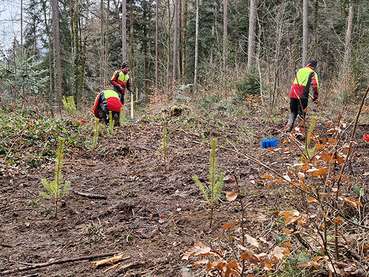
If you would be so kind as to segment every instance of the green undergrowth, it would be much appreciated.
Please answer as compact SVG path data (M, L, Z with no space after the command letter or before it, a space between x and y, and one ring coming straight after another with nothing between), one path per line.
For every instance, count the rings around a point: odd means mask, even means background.
M24 163L31 167L37 167L47 160L51 161L54 157L58 137L65 138L66 149L73 147L83 148L85 143L85 135L88 131L88 127L79 121L72 119L57 119L43 115L31 110L19 111L15 112L10 110L0 109L0 158L13 165Z
M301 277L314 276L314 274L308 270L302 268L298 265L303 265L303 264L308 262L311 260L311 256L305 251L297 251L297 252L291 255L285 262L279 271L278 271L267 276L274 277Z

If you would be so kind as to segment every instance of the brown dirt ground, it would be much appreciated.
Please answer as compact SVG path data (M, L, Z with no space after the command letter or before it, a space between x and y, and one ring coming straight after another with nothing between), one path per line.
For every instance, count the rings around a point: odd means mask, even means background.
M153 124L137 123L119 131L113 138L106 137L101 140L97 150L86 152L77 149L65 156L64 178L71 182L73 190L108 196L106 200L85 198L72 193L65 197L56 220L51 217L52 209L46 200L37 200L41 189L40 178L52 178L54 164L48 164L36 170L13 170L7 167L4 176L0 176L0 271L35 263L46 262L50 260L111 252L123 253L131 258L120 265L133 264L128 269L116 268L106 272L107 267L94 269L89 261L84 261L52 266L11 275L9 276L181 276L181 270L190 263L181 260L182 254L196 241L204 241L210 243L222 235L222 224L239 215L237 206L222 202L216 212L216 218L212 233L208 235L208 214L202 198L192 180L192 176L196 174L204 178L208 169L209 147L194 135L178 130L171 130L169 162L164 162L158 153L161 135L161 127ZM249 235L256 235L270 227L265 215L269 216L268 212L283 204L283 194L270 194L268 190L250 182L265 170L230 151L220 150L218 154L219 164L229 177L234 174L240 177L240 185L248 191L247 197L248 209L246 217ZM283 163L292 157L285 155L277 159L278 155L271 152L260 152L256 141L253 145L239 146L245 152L255 148L255 155L283 170ZM364 159L368 154L369 147L360 142L359 148L365 150L358 157L358 171L369 171ZM225 191L234 190L233 183L225 184ZM362 128L359 135L368 130Z

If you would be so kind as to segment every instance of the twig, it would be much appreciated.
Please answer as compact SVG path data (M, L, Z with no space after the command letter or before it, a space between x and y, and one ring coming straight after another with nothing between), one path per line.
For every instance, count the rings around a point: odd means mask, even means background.
M36 269L47 267L58 264L62 264L66 263L75 262L86 260L88 260L110 256L117 254L117 252L112 252L114 253L108 253L96 255L84 256L56 260L48 262L40 263L33 264L29 266L19 267L14 269L2 271L0 272L0 276L3 276L19 272L27 271L31 270Z
M237 154L244 157L249 160L253 161L260 165L269 170L275 174L280 177L285 181L289 183L293 183L291 181L287 179L280 173L275 170L269 166L265 164L257 159L244 153L241 153L236 147L233 143L228 140L226 141L234 148L232 149L225 147L219 147L228 150L234 151Z
M121 274L128 270L129 269L138 267L142 265L144 265L144 263L140 262L135 262L131 263L124 265L121 267L119 269L116 273L118 274L115 276L122 276L119 274Z
M74 190L72 190L73 193L79 196L80 196L93 199L107 199L107 196L98 194L94 194L83 192L78 191Z
M353 141L355 137L358 124L361 113L367 96L369 91L369 85L362 99L361 104L357 112L357 113L353 130L351 134L348 152L344 162L341 167L338 180L337 181L337 188L335 200L335 206L337 206L338 201L340 192L341 184L341 179L342 179L345 168L348 163L349 160L352 153L353 143ZM338 245L338 234L337 236L338 228L338 223L335 223L335 249L336 259L338 259L339 252Z
M369 87L368 87L362 99L362 101L356 116L354 127L352 132L349 145L349 149L347 155L343 164L341 168L339 177L336 183L337 183L337 187L336 198L338 199L339 192L340 188L340 183L343 176L343 173L352 152L353 145L353 141L354 137L355 137L359 119L366 99L369 92Z
M0 243L0 247L9 248L13 248L13 246L9 244Z

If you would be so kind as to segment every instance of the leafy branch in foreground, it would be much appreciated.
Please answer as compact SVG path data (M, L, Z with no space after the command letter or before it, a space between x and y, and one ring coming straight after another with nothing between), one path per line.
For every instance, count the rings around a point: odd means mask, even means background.
M58 204L63 196L68 192L70 187L70 183L63 181L62 173L62 169L64 158L64 147L65 141L63 138L59 138L58 143L56 154L55 162L56 162L54 173L54 180L50 181L44 178L41 181L44 190L41 194L44 198L53 200L55 208L55 217L57 217L58 208Z
M217 154L216 156L217 148L217 139L212 137L211 144L211 149L209 161L209 167L208 184L202 183L197 175L193 176L193 179L195 183L199 188L203 195L203 196L210 208L210 228L211 230L213 219L214 207L218 202L221 196L224 183L224 174L218 172L217 163Z

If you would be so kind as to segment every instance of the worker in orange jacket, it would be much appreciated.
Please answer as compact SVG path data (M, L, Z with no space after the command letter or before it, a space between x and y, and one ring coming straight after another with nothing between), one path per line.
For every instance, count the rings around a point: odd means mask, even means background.
M119 122L120 114L123 104L121 102L119 93L117 91L110 89L106 89L108 90L104 90L97 95L92 110L93 114L101 121L105 122L107 125L109 122L109 112L112 112L112 117L114 121L114 124L119 126Z
M120 99L122 104L124 104L124 96L127 90L131 93L131 89L130 78L128 74L129 70L127 63L123 63L120 69L115 71L112 76L111 80L111 84L120 95Z
M306 109L308 105L309 96L310 92L310 87L314 88L313 89L313 100L315 103L318 99L319 82L317 72L316 74L317 61L311 59L306 65L306 66L298 70L297 72L289 93L290 103L290 113L288 121L286 128L289 133L293 129L295 122L298 116L304 118L306 113Z

